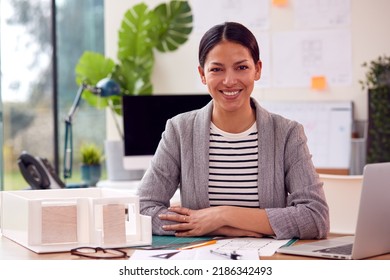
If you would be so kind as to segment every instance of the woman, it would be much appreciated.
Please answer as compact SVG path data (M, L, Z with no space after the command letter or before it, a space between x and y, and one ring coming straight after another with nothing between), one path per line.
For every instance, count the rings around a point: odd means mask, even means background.
M243 25L231 21L224 24L215 26L205 33L199 45L199 73L203 84L207 85L212 101L206 106L198 110L178 115L167 122L166 128L151 164L142 181L139 192L142 214L152 216L153 234L184 236L218 235L233 236L274 236L279 239L296 238L309 239L326 237L329 229L328 209L322 187L312 162L303 128L300 124L264 110L251 96L255 81L260 79L262 64L259 58L259 49L254 35ZM180 188L181 206L169 207L169 201L177 189Z

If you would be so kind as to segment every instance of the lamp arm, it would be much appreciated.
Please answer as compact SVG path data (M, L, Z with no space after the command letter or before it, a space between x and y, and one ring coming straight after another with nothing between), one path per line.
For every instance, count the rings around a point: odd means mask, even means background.
M77 92L76 96L74 100L71 108L68 114L66 121L71 123L74 115L76 112L80 104L81 97L84 90L87 86L83 83L84 84L81 84Z
M66 179L71 178L72 174L73 151L72 127L71 122L66 121L65 122L65 135L64 152L63 173L64 179Z
M86 89L97 95L106 96L116 95L120 93L120 89L119 85L107 78L98 82L97 86L90 86L85 83L82 83L79 88L68 115L65 119L65 133L64 156L64 179L71 178L72 174L73 145L72 132L72 122L75 114L79 106L83 91ZM118 128L118 131L120 131L119 126L117 123L116 119L114 119Z
M77 93L67 117L65 119L65 131L64 154L63 173L64 179L66 179L71 178L72 174L73 151L73 143L72 128L72 124L73 118L80 104L81 97L84 90L87 86L83 83L79 88L77 92Z

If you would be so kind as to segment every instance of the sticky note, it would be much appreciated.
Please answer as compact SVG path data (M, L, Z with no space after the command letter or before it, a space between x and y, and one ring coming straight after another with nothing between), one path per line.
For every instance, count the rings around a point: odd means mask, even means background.
M324 76L313 76L311 80L311 88L315 90L324 90L326 87L326 77Z
M286 6L288 2L287 0L272 0L272 4L276 6Z

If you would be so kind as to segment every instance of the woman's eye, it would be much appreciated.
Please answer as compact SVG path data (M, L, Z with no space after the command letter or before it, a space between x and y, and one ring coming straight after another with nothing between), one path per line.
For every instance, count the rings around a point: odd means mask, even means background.
M221 68L212 68L211 67L210 72L218 72L222 70Z
M237 68L240 70L244 70L248 69L248 66L242 65Z

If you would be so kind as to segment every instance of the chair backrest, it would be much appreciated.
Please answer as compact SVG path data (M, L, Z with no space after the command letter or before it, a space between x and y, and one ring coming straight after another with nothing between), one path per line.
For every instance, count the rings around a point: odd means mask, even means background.
M330 222L330 233L351 234L355 234L360 198L362 187L363 175L341 175L319 174L321 180L324 184L324 190L327 202L329 206Z

